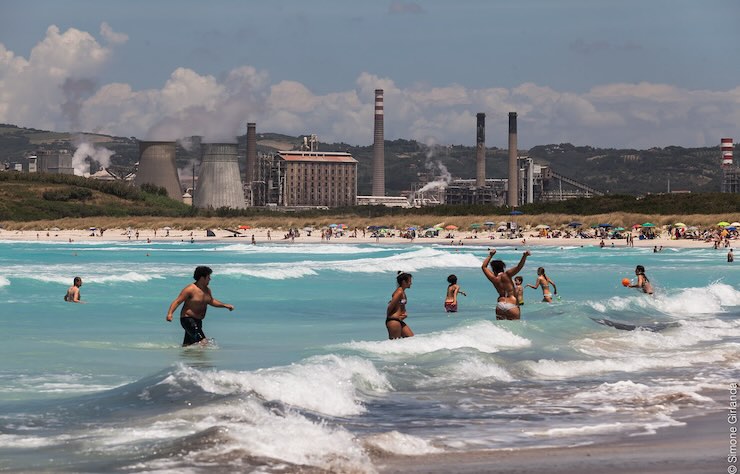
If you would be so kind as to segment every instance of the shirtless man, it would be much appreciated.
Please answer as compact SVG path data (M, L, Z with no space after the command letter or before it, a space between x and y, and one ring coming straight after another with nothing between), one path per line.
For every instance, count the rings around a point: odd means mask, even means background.
M202 322L206 315L207 306L226 308L233 312L234 306L225 304L214 298L208 285L211 279L212 269L205 266L197 266L193 276L195 283L190 284L183 289L179 295L170 305L166 318L168 322L172 321L173 313L180 304L184 303L180 313L180 319L181 325L185 331L183 346L187 346L198 343L207 345L207 340L202 328Z
M481 267L484 274L493 285L499 294L498 301L496 308L496 316L497 320L516 320L520 319L520 311L512 279L523 267L527 258L531 254L528 250L524 252L518 264L513 268L506 270L504 262L500 260L491 260L496 251L495 249L490 249L489 254L483 262Z
M68 302L83 303L81 300L81 296L79 288L83 285L81 277L77 276L73 280L73 285L68 288L67 292L64 297L64 300Z

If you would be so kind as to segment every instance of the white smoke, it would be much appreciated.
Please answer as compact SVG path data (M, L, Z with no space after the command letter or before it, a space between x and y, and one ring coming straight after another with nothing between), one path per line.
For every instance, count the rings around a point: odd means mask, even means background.
M104 147L98 147L86 141L84 141L78 144L72 159L72 163L74 168L74 175L85 176L89 175L90 168L89 170L88 160L96 162L103 168L106 168L110 166L110 157L116 153Z
M444 189L448 186L452 179L452 176L444 164L439 160L434 158L440 147L439 145L429 144L431 142L427 141L428 145L428 149L426 153L426 160L424 166L431 173L435 173L435 178L433 181L429 182L417 191L417 195L429 190L438 189Z

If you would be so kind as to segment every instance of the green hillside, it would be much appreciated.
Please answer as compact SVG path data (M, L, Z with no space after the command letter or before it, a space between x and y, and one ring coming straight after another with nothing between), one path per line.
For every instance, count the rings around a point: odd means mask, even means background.
M669 189L695 192L715 192L720 190L722 177L718 147L692 148L670 147L645 150L625 149L604 149L563 143L536 146L529 150L519 150L519 154L528 154L536 163L549 166L555 171L607 193L639 195L664 192ZM456 145L428 147L413 140L399 139L385 142L386 188L388 195L397 195L410 188L424 176L431 180L440 175L441 165L455 178L475 178L475 150L473 146ZM114 137L96 134L78 134L51 132L0 124L0 162L22 162L26 156L41 148L74 150L74 141L82 137L99 146L103 146L115 152L111 159L113 170L123 174L131 170L138 159L138 141L133 137ZM362 195L371 194L372 146L356 146L343 143L319 143L319 151L347 151L359 161L358 193ZM258 151L267 153L296 148L302 143L303 138L271 133L258 133ZM486 159L487 177L505 178L507 174L507 149L488 148ZM178 146L177 157L178 166L189 171L199 159L198 153ZM240 157L246 155L246 135L238 136Z

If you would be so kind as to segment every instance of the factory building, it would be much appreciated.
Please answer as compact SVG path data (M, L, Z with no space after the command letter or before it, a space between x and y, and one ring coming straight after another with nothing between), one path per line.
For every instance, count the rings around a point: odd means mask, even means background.
M275 155L260 156L258 160L257 173L257 182L265 189L254 194L263 198L265 202L254 202L255 205L290 207L334 207L353 206L357 204L357 161L349 153L309 151L280 151Z
M36 172L58 174L74 174L73 159L73 155L67 150L39 150L36 155L36 160L29 159L29 172Z

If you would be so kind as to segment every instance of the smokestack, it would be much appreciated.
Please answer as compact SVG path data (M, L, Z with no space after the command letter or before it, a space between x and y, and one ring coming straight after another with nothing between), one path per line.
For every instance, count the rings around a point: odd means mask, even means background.
M200 208L211 208L216 209L224 207L238 209L246 208L244 193L240 176L237 154L237 144L223 143L207 143L202 145L202 160L198 180L198 187L193 198L193 206Z
M245 179L248 186L255 180L256 158L256 123L247 123L246 150L246 168Z
M477 116L476 141L476 186L481 187L485 186L486 173L485 164L485 113L478 113Z
M733 156L734 146L732 138L721 138L721 144L722 166L731 166L733 163Z
M178 174L175 160L176 148L175 142L165 142L143 141L139 143L140 155L139 164L134 183L137 186L148 183L156 186L165 188L168 196L172 199L181 201L183 194Z
M518 203L518 176L517 153L517 112L509 112L509 127L508 148L509 154L508 167L509 171L508 176L508 205L511 207L517 207Z
M377 196L385 196L384 159L384 117L383 94L383 89L375 89L375 109L374 132L373 157L373 174L372 195Z

